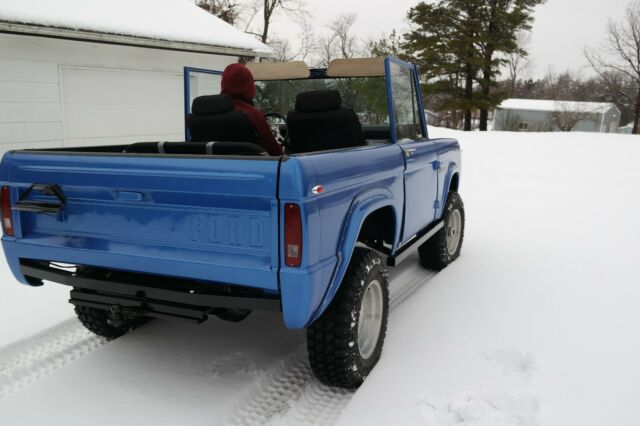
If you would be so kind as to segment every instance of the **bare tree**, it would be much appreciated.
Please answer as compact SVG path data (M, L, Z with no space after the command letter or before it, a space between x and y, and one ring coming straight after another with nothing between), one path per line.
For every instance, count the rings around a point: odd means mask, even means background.
M298 21L308 14L305 0L253 0L248 6L248 12L245 21L245 31L258 37L264 44L268 43L271 29L275 17L281 12L289 18ZM256 17L260 17L261 26L259 30L253 31L250 30L253 26Z
M350 58L355 55L357 48L357 38L351 33L353 25L354 25L358 17L353 13L349 13L347 14L341 14L333 21L328 26L331 31L338 48L341 57L346 58Z
M318 39L316 47L317 55L317 62L319 67L327 67L331 60L338 58L351 58L358 54L358 40L352 33L352 28L357 19L355 14L351 13L349 14L341 14L328 24L329 34Z
M582 102L557 102L555 109L551 114L553 121L561 131L571 132L580 121L590 121L597 122L597 115L590 111L587 104Z
M519 50L514 51L506 55L506 64L509 74L509 80L510 84L509 91L509 97L514 97L517 81L522 78L531 65L531 60L526 52L531 41L531 31L519 31L516 36L517 43Z
M585 55L590 64L599 75L612 87L617 87L620 96L628 99L634 106L634 117L632 133L637 135L640 131L640 0L633 0L627 8L625 17L621 21L610 20L608 24L608 31L607 38L598 49L585 49ZM621 88L629 84L635 86L632 95ZM620 76L624 76L623 81L618 80Z
M286 62L294 60L296 58L296 54L292 52L290 41L287 39L282 39L273 37L269 43L269 47L271 47L273 60L280 62Z
M301 17L300 27L301 31L299 41L299 47L297 52L294 58L306 62L316 52L317 48L318 42L315 36L312 25L308 19L305 16Z
M218 17L229 24L234 25L239 17L240 11L239 4L231 0L198 0L196 4L201 8Z
M330 36L322 37L318 40L317 44L318 58L318 67L326 68L333 59L334 59L340 56L336 49L335 36L331 34Z

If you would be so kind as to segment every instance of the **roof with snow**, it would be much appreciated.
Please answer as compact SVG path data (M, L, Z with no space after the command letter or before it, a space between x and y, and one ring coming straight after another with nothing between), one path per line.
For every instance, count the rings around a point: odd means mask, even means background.
M518 99L512 98L504 101L497 107L501 109L535 111L579 111L587 113L605 113L612 108L618 108L612 103L588 102L565 101L545 100L523 99Z
M53 29L73 34L69 37L82 39L86 38L97 40L91 34L102 34L101 41L112 42L105 34L140 40L151 40L161 44L165 42L204 47L204 51L215 51L232 54L235 50L244 53L266 53L271 50L252 36L241 31L195 5L193 1L184 0L0 0L0 30L24 33L32 32L45 35ZM198 50L193 48L185 50Z

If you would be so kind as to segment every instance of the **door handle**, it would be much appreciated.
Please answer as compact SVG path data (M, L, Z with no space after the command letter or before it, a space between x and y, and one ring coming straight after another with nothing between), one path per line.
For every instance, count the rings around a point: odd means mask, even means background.
M409 157L413 156L416 150L415 148L405 148L404 151L406 156Z
M66 204L66 198L59 187L57 185L43 184L33 184L23 193L19 197L19 201L12 206L12 210L38 213L53 214L58 214L63 210ZM55 202L30 200L26 198L34 191L49 196L55 197L59 202Z

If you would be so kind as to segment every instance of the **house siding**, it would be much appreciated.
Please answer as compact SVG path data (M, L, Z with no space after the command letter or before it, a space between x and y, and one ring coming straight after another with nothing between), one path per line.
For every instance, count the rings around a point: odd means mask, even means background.
M237 61L237 57L104 44L20 35L0 34L2 53L0 57L0 153L13 149L53 147L68 145L88 145L168 138L176 140L183 138L183 106L182 75L184 66L223 70L226 65ZM155 91L164 94L165 101L170 98L172 105L165 105L165 111L178 114L168 125L162 114L158 115L158 129L142 129L136 134L118 134L97 137L90 132L77 135L65 135L65 92L64 79L72 69L96 70L96 76L105 71L119 72L123 77L132 73L142 76L158 76L156 84L145 84L146 93L152 98ZM152 107L136 111L135 106L126 111L117 108L112 109L113 114L120 111L122 120L138 115L154 118ZM84 111L90 117L110 111L97 108ZM95 86L96 96L101 88ZM98 132L96 127L96 134L104 135L104 131Z

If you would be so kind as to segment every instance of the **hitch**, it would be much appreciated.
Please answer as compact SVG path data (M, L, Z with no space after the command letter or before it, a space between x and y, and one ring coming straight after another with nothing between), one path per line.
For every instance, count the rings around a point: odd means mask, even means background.
M139 312L134 309L122 306L122 305L115 304L110 306L108 310L108 314L107 323L114 327L120 327L128 323L139 316Z

